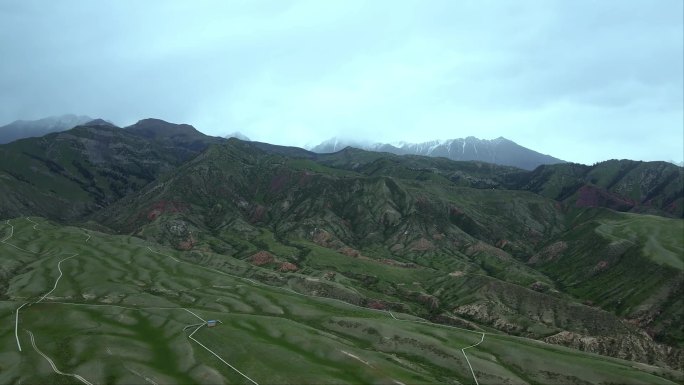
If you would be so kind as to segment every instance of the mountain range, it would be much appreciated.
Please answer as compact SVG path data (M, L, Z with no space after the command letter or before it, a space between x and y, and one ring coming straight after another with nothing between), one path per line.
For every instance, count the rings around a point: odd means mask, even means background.
M401 155L421 155L435 157L443 157L458 161L478 161L503 165L508 165L531 171L539 165L565 163L562 160L528 149L502 137L491 140L482 140L471 136L466 138L446 140L436 140L415 144L402 142L395 144L378 143L370 144L358 141L341 140L333 138L311 148L312 153L330 153L339 151L347 147L353 147L371 151L386 152ZM0 128L0 144L28 137L39 137L49 133L65 131L78 125L84 124L94 119L89 117L70 114L29 121L18 120ZM238 131L225 135L226 139L234 137L241 140L250 141L248 137Z
M244 381L228 368L205 364L216 360L202 349L190 354L194 340L179 337L186 322L162 309L176 309L193 320L187 312L222 317L223 325L197 332L205 345L267 383L304 381L298 374L305 370L319 382L413 382L552 383L681 383L684 354L684 169L669 163L611 160L590 166L568 163L541 165L532 170L482 161L450 160L439 152L458 147L459 142L436 144L428 155L400 155L345 146L330 153L204 135L191 126L147 118L123 129L98 119L62 132L0 145L0 218L8 218L1 229L0 297L14 312L6 312L4 346L13 346L15 322L52 336L60 368L84 369L91 354L120 382L132 375L128 368L174 382ZM504 139L482 142L470 137L459 143L500 159L499 150L517 148ZM29 362L0 375L3 383L31 372ZM59 294L41 298L67 265ZM48 325L39 310L60 314L59 328ZM130 340L149 353L150 360L131 353ZM71 332L61 319L82 323L83 333ZM21 319L17 307L35 300ZM333 362L353 362L340 372ZM30 343L24 332L16 340ZM110 305L134 310L107 310Z
M332 153L349 146L371 151L387 152L399 155L419 155L435 157L443 157L458 161L478 161L496 164L512 166L531 171L540 165L564 163L562 160L530 150L502 137L491 140L483 140L471 136L466 138L445 140L436 140L420 143L408 143L388 144L384 143L366 144L362 142L339 140L335 138L325 141L310 150L317 153Z
M56 116L35 120L18 120L4 126L0 127L0 144L12 142L12 141L28 137L40 137L49 133L63 131L88 122L94 120L87 116L79 116L71 114L66 115Z

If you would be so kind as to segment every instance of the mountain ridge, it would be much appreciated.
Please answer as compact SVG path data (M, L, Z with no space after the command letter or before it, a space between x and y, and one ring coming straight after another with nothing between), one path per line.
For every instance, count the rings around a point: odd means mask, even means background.
M672 238L684 222L684 169L664 162L608 161L591 166L568 163L541 166L531 171L479 161L454 161L446 158L367 151L350 147L334 153L319 154L299 148L206 136L193 127L148 118L123 129L97 120L67 131L0 145L0 216L7 217L36 214L64 223L84 223L107 232L126 234L187 253L189 259L206 262L205 253L217 254L210 266L221 266L221 257L277 273L298 273L309 278L296 286L306 294L328 296L371 308L412 314L432 321L532 338L614 357L674 367L681 365L684 336L681 332L682 249Z
M7 143L20 139L30 137L40 137L49 133L64 131L74 127L78 125L87 123L94 119L87 116L79 116L72 114L66 114L58 116L52 116L36 120L17 120L6 125L0 127L0 144Z
M512 141L502 137L489 140L480 139L470 136L465 138L442 140L435 140L419 143L398 142L394 144L382 143L375 143L371 144L350 140L341 140L333 138L311 148L311 151L318 153L329 153L336 152L348 146L374 151L386 152L401 155L420 155L436 157L443 157L453 160L478 161L513 166L527 170L531 170L543 164L549 164L564 163L565 161L523 147Z
M653 330L654 336L671 343L679 338L667 319L680 317L676 305L681 268L654 262L627 241L619 248L606 243L604 235L589 235L600 224L592 219L613 220L609 210L598 207L574 207L530 191L455 186L450 179L421 167L414 167L414 162L437 163L441 158L392 156L388 159L381 154L347 149L349 169L330 162L342 152L314 156L302 151L290 156L288 150L233 139L212 147L176 170L96 215L94 220L125 233L130 233L183 250L211 250L247 260L278 260L294 269L313 270L318 263L314 258L322 253L335 253L341 265L325 266L353 281L355 286L381 294L389 301L382 308L405 311L398 304L416 309L417 315L431 319L462 319L520 335L542 338L553 332L604 340L598 353L640 360L676 360L682 353L668 353L669 349L613 312ZM420 294L409 291L389 279L357 271L346 271L340 266L368 261L411 269L417 274L431 274L433 279ZM587 272L573 293L588 303L598 303L603 307L572 307L555 278L567 283L578 278L547 262L559 253L580 261ZM593 276L603 271L618 288L629 284L630 280L647 270L650 284L636 291L597 295ZM574 338L557 337L548 341L563 344L577 344ZM475 162L453 162L442 159L453 167L476 167ZM258 249L246 251L244 242L256 242ZM594 259L606 250L610 250L611 259ZM525 307L538 316L516 315ZM639 217L657 228L670 226ZM577 239L593 239L588 250ZM474 179L489 174L487 165L480 174L472 173ZM609 345L622 338L631 342L618 346ZM366 167L355 160L371 156ZM615 307L617 300L630 304L628 308ZM556 315L542 322L544 312L552 312ZM447 272L466 279L453 282ZM627 269L620 275L607 275L609 271ZM665 294L665 299L648 302ZM505 167L490 165L508 173ZM678 227L682 220L672 219Z

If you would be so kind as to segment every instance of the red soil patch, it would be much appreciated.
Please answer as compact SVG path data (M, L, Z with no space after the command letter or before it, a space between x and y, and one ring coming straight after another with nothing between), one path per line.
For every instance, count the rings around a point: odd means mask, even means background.
M256 253L249 257L249 262L257 266L261 266L266 264L273 263L275 260L274 256L270 253L266 251L260 251Z
M280 264L279 270L282 272L290 272L297 271L298 269L298 267L296 265L289 262L284 262Z
M594 186L586 185L579 189L575 207L605 207L619 211L628 211L636 205L636 202L626 199Z
M386 305L379 301L375 300L368 303L367 306L368 307L372 309L384 310L386 309Z
M192 235L190 235L188 239L184 241L179 242L178 246L177 244L177 249L186 251L192 249L195 244L197 243L195 239L194 239Z
M182 202L166 201L160 201L153 204L147 214L147 219L151 221L155 219L164 213L188 212L188 205Z
M270 192L275 193L282 191L286 184L289 180L289 177L286 175L277 175L272 178L269 187Z
M387 265L404 268L415 268L419 267L416 264L412 263L406 263L390 259L381 259L380 262Z
M344 246L337 251L341 253L342 254L351 257L361 257L361 253L359 251L347 246Z
M330 247L332 243L333 239L333 235L324 230L318 229L316 229L313 234L313 238L314 243L324 247Z

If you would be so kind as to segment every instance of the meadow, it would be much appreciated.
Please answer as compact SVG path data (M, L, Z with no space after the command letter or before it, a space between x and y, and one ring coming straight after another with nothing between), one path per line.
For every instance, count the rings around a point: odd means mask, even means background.
M164 384L168 383L313 384L429 384L567 384L571 383L672 384L684 382L682 372L582 352L524 338L435 324L407 314L364 308L335 299L296 292L301 282L313 278L258 268L242 260L208 252L184 252L168 249L135 237L111 235L87 229L58 225L39 217L22 217L0 222L0 285L0 340L4 348L0 355L0 383ZM317 263L325 265L339 262L319 249ZM360 272L372 273L373 263L354 260ZM217 327L206 327L206 320L221 320Z

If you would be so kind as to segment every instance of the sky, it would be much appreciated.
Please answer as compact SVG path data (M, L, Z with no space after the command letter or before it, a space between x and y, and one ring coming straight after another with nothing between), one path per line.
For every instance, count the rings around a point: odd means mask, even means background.
M662 160L680 162L684 159L684 3L680 0L601 1L577 0L400 0L243 0L189 1L157 0L3 0L0 4L0 126L18 119L34 119L70 113L106 119L124 127L149 116L177 123L190 123L206 134L221 136L238 131L257 141L308 147L332 137L379 142L417 142L473 136L487 140L503 136L524 146L562 159L588 164L608 159Z

